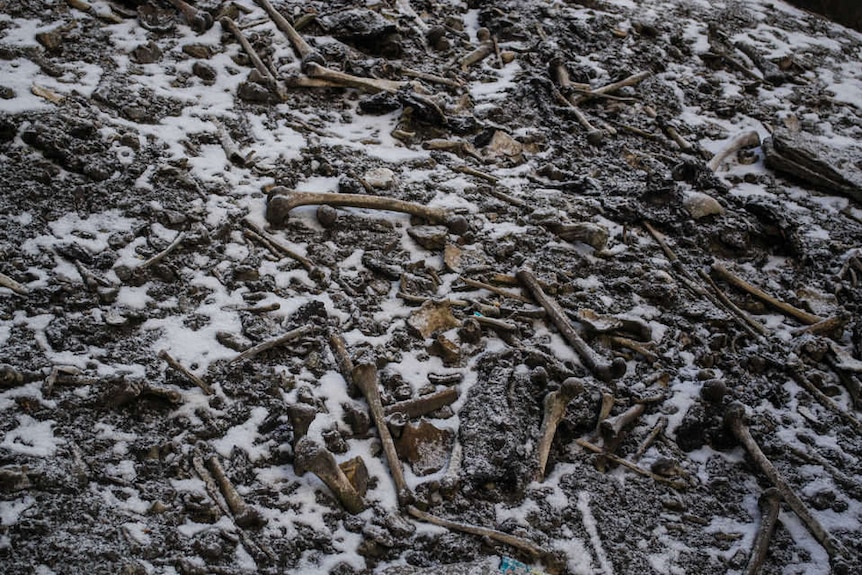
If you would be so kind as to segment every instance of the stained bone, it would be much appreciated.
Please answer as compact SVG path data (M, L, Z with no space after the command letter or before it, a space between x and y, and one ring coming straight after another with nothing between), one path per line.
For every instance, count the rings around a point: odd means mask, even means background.
M565 414L566 407L571 400L584 391L584 386L581 380L574 378L568 378L562 384L559 390L553 391L546 395L544 401L544 415L537 450L537 456L538 466L534 477L536 481L543 481L546 467L556 429Z
M315 192L301 192L287 189L278 185L270 191L270 197L266 210L266 219L275 226L285 225L290 211L297 207L308 205L329 205L373 209L400 212L422 217L430 221L445 224L452 233L459 234L466 232L468 225L466 218L454 214L445 209L434 208L419 204L382 196L358 194Z
M257 4L264 8L264 9L279 29L285 34L301 60L301 67L303 72L308 73L308 63L315 63L325 67L326 62L322 55L311 47L289 22L276 10L268 0L255 0Z
M213 24L213 17L206 11L197 9L182 0L168 0L173 6L182 12L187 22L192 29L200 35L211 28Z
M206 464L216 481L238 526L243 527L258 527L264 524L265 520L256 509L247 505L227 476L217 456L213 455L207 459Z
M781 497L780 491L773 486L762 493L759 503L763 510L761 522L753 547L751 556L745 572L746 575L757 575L761 568L767 552L772 535L776 526L780 509Z
M172 368L179 372L190 381L200 388L206 395L211 395L214 393L212 387L170 355L167 350L161 350L157 356L162 359Z
M331 452L319 445L312 439L305 437L300 440L295 448L294 465L297 474L302 475L310 471L320 478L335 495L347 511L352 514L357 514L364 510L366 505L343 471L336 462Z
M714 155L707 165L712 172L717 172L722 163L731 155L740 150L751 147L759 146L761 142L759 134L756 131L752 130L741 133L728 142L721 150Z

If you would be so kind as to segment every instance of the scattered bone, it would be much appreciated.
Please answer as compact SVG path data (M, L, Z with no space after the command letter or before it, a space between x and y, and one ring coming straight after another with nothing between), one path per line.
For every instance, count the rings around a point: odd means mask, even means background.
M760 146L761 142L760 137L757 131L752 130L741 133L732 139L718 152L714 155L707 165L711 171L717 172L725 160L731 155L743 149Z
M171 356L167 350L161 350L157 356L162 359L172 368L179 372L186 378L197 386L207 395L212 395L214 392L211 386L204 381L198 376L192 372Z
M721 302L735 315L758 334L764 336L769 333L766 327L732 302L717 285L707 273L702 270L698 270L698 274L705 283L711 287Z
M783 498L807 527L814 537L824 548L832 559L849 556L841 543L834 539L823 527L811 513L808 508L785 481L762 451L752 436L745 422L745 407L740 403L733 403L727 407L724 418L725 424L745 448L757 466L778 490Z
M444 467L447 461L450 447L454 439L454 433L448 429L441 429L424 420L418 423L405 422L400 435L395 442L396 449L400 457L411 465L413 471L416 476L424 476L438 471Z
M780 491L776 487L771 487L764 491L761 495L759 502L763 512L760 527L757 534L747 568L744 575L758 575L766 556L771 538L777 523L780 509L781 497Z
M802 387L807 391L822 405L834 413L843 418L846 422L862 433L862 422L845 410L832 399L815 386L806 376L798 366L791 366L789 371L792 378Z
M369 474L365 463L361 456L357 456L338 465L359 496L364 497L367 492L369 480Z
M247 505L227 476L217 456L213 455L207 459L206 463L207 467L214 477L231 512L237 525L242 528L255 527L260 527L265 524L265 520L256 509Z
M166 257L172 253L186 238L186 232L182 231L177 234L175 238L165 249L151 257L136 267L134 271L143 271L161 262Z
M230 361L231 365L248 359L257 355L264 351L271 349L313 333L314 329L312 325L306 325L295 329L275 338L263 342L239 354Z
M668 422L668 418L665 416L660 416L658 421L648 435L640 445L635 453L632 457L632 462L637 463L640 459L652 445L659 436L666 429Z
M584 386L581 380L574 378L568 378L561 385L560 389L547 394L544 399L544 413L537 450L537 460L538 464L534 479L541 483L544 479L545 471L553 440L558 426L565 414L566 408L569 402L584 391Z
M796 319L805 324L813 324L821 322L824 318L809 313L799 309L768 294L744 280L733 274L720 264L714 263L711 269L718 276L732 285L754 296L784 313Z
M508 291L490 284L469 278L462 275L459 278L462 282L471 287L478 289L484 289L501 296L505 298L513 299L527 303L532 303L532 300L518 293Z
M433 222L444 223L453 234L462 234L467 231L468 225L466 218L456 215L445 209L436 208L392 198L372 195L318 192L302 192L290 190L279 185L271 190L266 210L266 219L275 226L283 225L289 216L289 212L297 207L308 205L323 205L340 206L401 212L421 217Z
M420 510L410 504L407 508L407 513L419 520L452 530L484 537L503 543L520 550L540 559L548 557L552 552L526 539L492 529L444 519Z
M317 414L317 410L314 406L304 403L295 403L287 407L287 413L293 429L293 446L295 449L299 440L306 436L309 428L315 419Z
M632 75L619 81L605 85L595 89L581 89L575 86L574 89L583 92L573 100L574 105L580 105L592 98L599 96L605 96L613 93L624 87L633 86L638 84L652 75L650 71L644 71Z
M287 96L283 88L280 87L277 80L273 74L265 64L244 35L234 20L226 16L219 20L220 24L234 35L248 56L258 73L262 76L266 83L268 88L274 93L283 101L287 100Z
M384 413L387 417L395 413L401 413L410 418L416 418L433 412L447 405L454 403L458 397L458 391L454 388L447 388L442 390L415 398L387 405L384 409Z
M697 191L688 191L685 195L682 204L691 217L696 220L715 215L723 215L726 209L713 197L708 194Z
M615 346L626 348L639 354L645 358L650 364L657 362L659 357L648 348L654 347L653 342L644 343L636 341L626 337L610 335L612 336L606 336L609 343Z
M428 300L423 303L419 309L411 314L407 321L408 326L418 332L423 339L426 339L436 332L440 331L444 331L461 325L461 321L452 314L450 301L440 301Z
M65 99L65 97L35 83L31 84L31 93L48 101L54 104L61 104Z
M580 242L590 246L598 252L602 251L607 247L609 236L609 230L604 226L589 222L579 222L575 223L562 223L549 226L553 232L562 239L573 243Z
M386 423L378 385L378 376L376 367L368 363L363 363L355 366L352 372L352 376L355 384L362 392L368 403L371 416L377 428L394 483L396 487L399 504L403 506L413 501L414 497L405 479L392 437Z
M306 437L300 440L295 448L294 465L297 474L301 476L310 471L320 478L335 495L347 511L352 514L357 514L365 509L365 503L344 472L336 462L333 454L311 439Z
M216 126L220 143L228 160L235 165L242 167L252 166L254 153L256 152L252 151L245 155L241 154L236 144L231 137L229 133L222 123L216 120L213 120Z
M202 34L208 30L213 26L213 18L209 13L203 10L197 9L187 3L183 0L168 0L173 6L182 12L189 26L198 34Z
M315 63L322 66L326 65L325 60L321 54L312 48L296 30L272 5L268 0L255 0L267 13L276 25L286 36L301 60L301 68L303 72L308 73L308 63Z
M83 0L67 0L67 4L73 8L81 11L104 21L111 24L118 24L124 21L122 17L110 11L104 12L99 12L89 3Z
M486 327L494 330L499 333L516 334L519 330L517 325L513 323L495 318L479 315L472 318L483 327Z
M312 261L280 243L276 238L262 229L247 218L243 220L243 225L247 227L246 234L247 236L260 242L276 255L283 255L295 260L301 264L308 272L316 269Z
M594 127L580 109L575 100L574 96L566 97L565 92L570 92L574 89L568 73L562 60L560 59L554 59L551 63L551 71L555 81L559 86L559 91L554 89L555 95L562 103L567 104L578 122L587 132L587 139L590 144L596 146L600 145L604 139L605 133L601 130Z
M546 311L557 328L577 353L587 368L603 381L608 381L624 376L626 369L626 362L620 358L615 358L612 362L608 362L597 354L577 333L558 304L544 293L541 286L535 276L528 269L521 269L516 274L518 279L531 293L536 300Z
M614 454L605 452L602 448L583 439L575 439L578 445L598 454L603 455L610 461L623 466L643 476L651 478L658 482L668 485L673 488L679 490L687 489L688 485L682 478L669 478L656 474Z
M398 81L376 78L370 78L360 77L330 69L312 61L306 63L305 72L310 78L327 81L342 87L352 88L371 93L386 92L394 94L409 86L409 83Z
M6 275L0 272L0 287L9 289L15 293L21 295L25 295L29 294L28 288Z
M463 72L467 72L469 67L480 62L490 55L494 53L494 42L492 41L490 31L486 28L480 28L477 32L477 37L480 42L478 47L463 57L458 61L458 65Z

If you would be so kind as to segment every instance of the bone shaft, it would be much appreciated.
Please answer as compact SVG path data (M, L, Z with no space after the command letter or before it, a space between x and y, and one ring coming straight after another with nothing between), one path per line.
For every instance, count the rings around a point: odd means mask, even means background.
M313 50L282 14L278 12L268 0L255 0L267 13L276 25L285 35L288 39L300 58L306 58Z
M452 388L448 388L443 390L419 397L419 398L403 401L386 406L383 413L388 416L394 413L402 413L409 418L416 418L439 409L444 406L453 403L458 397L458 393L456 389Z
M177 360L170 355L166 350L162 350L159 355L169 366L179 372L190 381L200 388L206 395L212 395L213 391L212 387L188 369Z
M737 151L750 146L756 146L760 144L760 138L758 132L751 130L738 135L730 141L727 145L714 155L712 159L708 162L708 166L711 171L716 172L724 160Z
M269 349L274 348L309 334L313 331L313 326L307 325L293 330L281 336L261 343L244 351L231 360L231 363L236 363L247 359Z
M326 205L386 210L400 212L425 218L429 220L440 222L444 221L447 216L446 211L392 198L388 198L358 194L307 192L290 192L289 201L292 208L307 205Z
M808 313L782 301L768 294L744 280L736 276L721 265L716 263L712 267L713 272L732 285L744 291L803 323L810 325L823 321L824 318Z
M215 479L233 515L236 516L243 514L246 510L246 505L233 485L227 477L221 464L217 457L214 455L207 460L207 466Z
M610 94L624 87L631 86L637 84L651 76L651 72L646 71L634 74L620 81L605 85L590 91L575 98L573 103L579 105L589 100L591 97Z
M551 392L546 400L546 406L548 406L545 412L541 428L542 432L538 445L537 457L538 461L538 468L536 474L536 479L540 481L544 478L545 470L554 438L557 428L565 413L566 406L563 402L559 392Z
M270 87L275 87L277 83L275 77L261 59L237 25L230 17L223 17L220 21L223 26L227 27L230 32L235 36L244 50L251 60L254 66L261 75L265 77L270 84Z
M143 270L155 265L162 261L165 257L175 250L182 242L185 238L185 232L179 232L173 241L162 251L147 260L140 265L139 269Z
M379 79L364 78L348 74L325 67L310 61L307 65L307 74L313 78L317 78L332 81L344 86L366 91L373 93L384 91L391 93L395 93L405 85L401 82Z
M761 524L756 537L750 559L744 575L757 575L761 568L766 555L771 538L777 524L780 508L781 499L778 495L768 498L767 507L762 516Z

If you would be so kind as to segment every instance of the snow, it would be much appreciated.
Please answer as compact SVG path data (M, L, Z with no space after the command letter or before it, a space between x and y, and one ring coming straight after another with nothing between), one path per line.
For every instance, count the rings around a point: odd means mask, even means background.
M39 421L28 415L17 415L18 426L5 434L0 446L12 452L37 457L49 457L54 455L63 440L54 436L52 428L55 422L51 420Z

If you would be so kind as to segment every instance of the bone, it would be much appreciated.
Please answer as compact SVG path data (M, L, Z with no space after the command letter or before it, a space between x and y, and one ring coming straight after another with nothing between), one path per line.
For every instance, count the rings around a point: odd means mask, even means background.
M464 73L469 69L469 67L480 62L495 52L495 45L487 28L480 28L477 32L477 37L481 44L475 49L463 57L458 62L459 66Z
M575 98L573 102L576 105L580 105L593 98L599 96L605 96L614 92L624 87L633 86L650 77L652 73L648 71L643 71L627 77L622 80L605 85L595 89L581 90L583 93Z
M739 134L728 142L721 150L714 155L707 165L711 171L716 172L727 158L738 151L743 149L761 145L760 137L757 131L751 130Z
M545 558L550 555L550 551L526 539L492 529L449 520L424 512L411 505L407 507L407 512L416 519L452 530L484 537L503 543L527 553L534 557Z
M244 35L234 20L226 16L218 20L222 26L233 34L249 57L258 73L265 79L269 89L279 97L283 101L287 99L286 94L283 89L279 87L278 82L273 74L265 64Z
M212 395L214 392L211 386L184 366L181 363L171 356L167 350L161 350L158 355L158 357L164 360L169 366L177 371L197 386L207 395Z
M353 88L372 93L385 92L394 94L409 85L405 82L375 78L366 78L353 75L331 69L314 62L308 62L305 67L305 72L310 78L328 81L344 87Z
M454 403L458 397L458 393L456 389L452 388L449 388L412 399L390 404L384 408L384 413L387 417L396 413L402 413L408 418L415 418L435 411L447 405Z
M370 414L377 428L394 483L395 483L399 504L403 506L407 505L413 501L414 497L404 477L400 461L398 457L395 445L386 422L386 417L382 404L378 384L378 376L376 367L369 363L364 363L355 366L352 372L352 377L355 384L361 391L368 402Z
M640 445L635 453L632 457L633 462L637 463L659 436L666 428L668 423L668 418L665 416L660 416L658 421L649 434Z
M781 495L778 489L771 487L762 493L759 503L763 511L761 522L753 547L751 556L744 575L757 575L761 568L767 552L772 535L777 524L780 509Z
M682 478L670 478L659 475L641 467L636 464L611 453L606 453L601 447L582 439L575 439L576 444L592 452L602 455L612 462L623 466L640 475L651 478L658 482L668 485L678 490L683 490L687 488L687 483Z
M72 7L111 24L118 24L124 21L122 17L112 12L113 11L101 12L97 11L91 4L83 0L67 0L67 4Z
M580 109L572 95L566 96L566 93L573 91L573 85L563 62L561 58L555 58L551 63L551 72L554 79L559 86L561 93L559 95L572 111L577 121L587 132L587 138L589 143L596 146L602 143L605 133L601 130L594 127L589 121Z
M246 360L259 354L264 351L271 349L313 333L314 329L312 325L305 325L288 332L278 337L265 341L246 350L239 354L230 361L231 365Z
M315 267L312 261L280 243L278 239L273 236L248 219L243 219L243 225L247 228L246 232L250 232L249 237L256 240L261 243L276 255L280 254L295 260L301 264L307 271L311 272Z
M6 275L0 272L0 287L9 289L15 293L19 295L25 295L29 294L29 290L23 285Z
M283 226L287 220L290 211L297 207L308 205L325 205L351 207L401 212L421 217L433 222L445 224L452 233L461 235L467 231L469 225L465 217L456 215L445 209L428 207L428 206L387 197L361 194L330 193L324 192L302 192L290 190L277 185L270 192L270 199L266 208L266 218L274 226Z
M696 150L695 146L686 140L679 132L676 127L665 120L659 118L658 123L667 136L684 152L690 154L695 152Z
M173 6L182 12L188 24L196 33L201 34L210 29L213 25L213 17L206 11L197 9L182 0L168 0Z
M842 544L832 537L811 513L809 509L785 481L762 451L750 432L745 422L745 408L742 404L737 402L728 406L724 416L724 423L745 448L757 466L778 490L783 498L807 527L816 540L822 545L832 559L848 556Z
M600 425L600 431L605 441L609 443L618 441L624 429L634 423L645 411L646 405L642 403L637 403L622 413L612 418L604 420Z
M312 48L288 21L283 15L276 10L268 0L255 0L257 4L263 8L276 25L286 36L295 50L301 61L301 68L304 73L308 73L308 64L313 63L323 66L327 65L326 64L324 57L317 51Z
M462 282L471 287L478 289L484 289L503 297L513 299L527 303L532 303L532 300L520 294L508 291L489 284L466 277L462 275L459 278Z
M576 378L568 378L561 385L560 389L546 394L544 401L544 415L537 450L537 458L538 464L534 478L538 483L544 480L545 471L553 440L557 428L564 415L569 402L584 391L584 386L582 381Z
M598 438L601 430L601 425L607 418L613 408L615 399L612 393L606 392L602 392L601 397L600 409L594 434L594 438Z
M744 291L790 316L807 325L815 324L824 320L824 318L818 316L801 310L766 293L744 280L735 275L718 263L714 263L711 268L714 273L732 285Z
M167 256L175 250L183 241L186 237L186 232L179 232L173 241L163 250L145 261L138 266L135 270L145 270L159 263Z
M516 274L518 279L530 292L536 300L545 310L557 328L577 353L586 367L597 377L603 381L610 381L624 375L626 370L626 363L622 358L615 358L611 363L599 356L577 333L558 304L544 293L536 277L528 269L521 269Z
M293 447L296 448L297 443L306 435L310 426L313 422L317 414L316 408L310 405L303 403L290 404L287 409L288 415L293 431Z
M141 395L145 395L162 399L167 401L172 404L177 405L183 402L183 394L177 390L162 386L146 385L141 389Z
M297 474L302 475L309 471L315 474L335 495L348 512L355 515L365 510L365 503L337 463L332 453L306 436L300 440L295 448L294 465Z
M227 476L217 456L212 454L206 461L207 467L215 479L225 499L237 525L243 528L257 526L262 526L265 521L256 509L247 505Z

